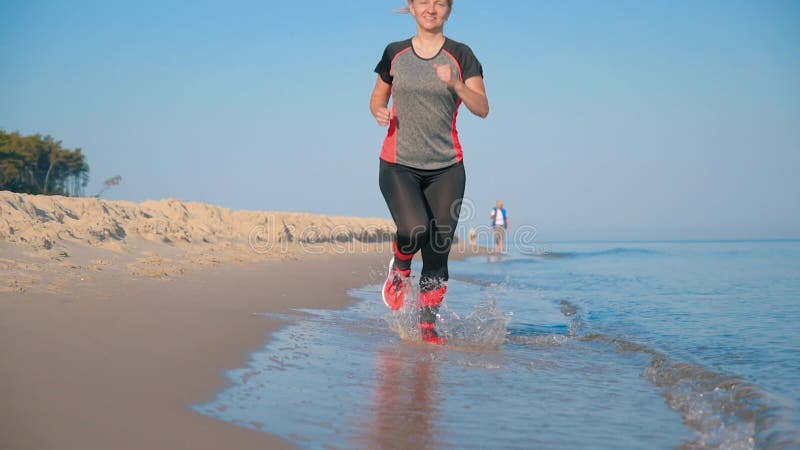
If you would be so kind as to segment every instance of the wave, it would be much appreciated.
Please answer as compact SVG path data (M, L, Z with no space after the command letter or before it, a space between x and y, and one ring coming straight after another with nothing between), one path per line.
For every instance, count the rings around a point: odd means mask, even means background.
M661 253L655 250L639 248L613 248L611 249L587 252L578 252L571 254L575 257L587 257L610 256L644 255L653 255Z
M521 251L522 254L526 256L530 256L543 259L557 259L571 257L575 255L573 253L565 252L555 252L547 250L548 251Z
M608 256L648 255L654 255L662 253L653 249L635 248L630 248L618 247L609 249L593 251L571 252L554 252L550 251L522 252L525 256L532 256L537 258L548 259L575 258L597 257Z
M800 447L800 434L791 423L793 410L780 399L737 376L713 371L702 366L673 360L661 352L641 343L597 333L583 334L582 330L586 328L580 316L578 307L565 300L561 300L561 312L570 319L569 331L565 334L563 329L549 330L531 325L517 325L510 330L508 341L525 345L540 346L562 345L572 340L584 342L598 342L612 346L619 352L644 354L650 357L650 363L641 376L658 388L670 408L680 413L687 427L696 432L696 438L680 447L690 449L784 449Z
M636 352L651 355L651 362L642 375L661 391L669 407L682 415L686 425L697 432L697 438L686 445L687 448L762 449L777 449L790 448L800 444L800 437L790 424L791 410L772 395L736 376L712 371L700 365L674 361L667 356L643 344L599 334L581 336L582 341L600 342L612 345L622 352Z

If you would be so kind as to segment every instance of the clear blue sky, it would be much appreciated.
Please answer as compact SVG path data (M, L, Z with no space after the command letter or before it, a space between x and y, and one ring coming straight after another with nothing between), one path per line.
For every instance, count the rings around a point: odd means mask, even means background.
M467 225L485 223L496 198L504 199L513 223L537 226L541 240L611 239L800 238L800 68L800 1L729 0L493 1L457 0L445 34L471 46L483 65L492 110L487 120L474 118L462 107L459 122L468 176L467 196L478 214ZM92 171L86 194L95 194L107 178L120 174L124 181L104 197L136 201L167 198L205 202L236 209L315 212L340 215L389 217L377 186L378 153L386 129L377 127L367 108L375 77L373 69L387 43L409 37L416 31L412 18L389 13L404 4L401 0L273 1L72 1L0 0L0 129L53 135L69 148L83 148Z

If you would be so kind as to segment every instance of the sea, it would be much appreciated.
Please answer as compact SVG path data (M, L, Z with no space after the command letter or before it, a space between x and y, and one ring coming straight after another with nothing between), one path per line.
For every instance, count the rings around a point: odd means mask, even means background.
M354 302L345 310L299 310L276 316L287 323L241 368L227 373L230 386L193 410L223 421L280 436L303 448L385 449L797 449L800 443L800 241L681 241L673 242L553 242L450 262L449 290L437 324L448 341L443 347L419 342L413 298L400 312L390 312L380 299L382 273L375 273L375 283L351 291Z

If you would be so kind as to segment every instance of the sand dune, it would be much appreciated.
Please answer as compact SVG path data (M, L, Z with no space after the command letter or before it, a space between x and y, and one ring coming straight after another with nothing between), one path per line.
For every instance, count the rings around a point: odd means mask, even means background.
M101 247L110 242L116 242L123 248L127 238L134 236L156 242L180 244L238 242L300 242L315 243L358 240L372 242L389 239L394 226L389 220L346 217L335 217L296 213L235 211L212 205L174 200L148 201L140 204L121 201L109 201L92 198L74 198L55 196L39 196L0 191L0 240L15 243L24 243L36 248L50 249L66 241L79 242Z
M63 278L70 269L88 272L121 267L134 276L168 278L198 267L206 267L228 262L256 262L275 259L296 259L304 254L347 253L370 251L372 247L390 242L395 227L390 220L277 212L237 211L206 204L173 200L148 201L141 203L84 198L29 195L0 190L0 250L4 254L0 261L6 274L0 281L0 290L24 291L45 278L37 273L52 274L49 286L54 284L53 275L62 279L54 285L65 284Z

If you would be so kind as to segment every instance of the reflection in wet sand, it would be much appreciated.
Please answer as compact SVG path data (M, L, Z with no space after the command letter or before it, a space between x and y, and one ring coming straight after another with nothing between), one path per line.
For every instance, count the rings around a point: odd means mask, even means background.
M439 411L440 391L438 387L437 362L417 345L410 345L403 348L389 347L381 349L376 353L377 382L373 394L373 402L368 411L374 418L375 423L365 428L364 442L356 443L369 448L396 449L427 448L437 448L436 419Z

